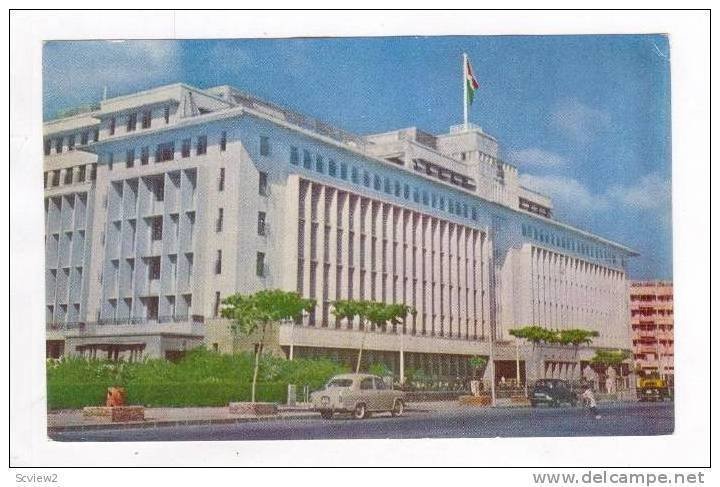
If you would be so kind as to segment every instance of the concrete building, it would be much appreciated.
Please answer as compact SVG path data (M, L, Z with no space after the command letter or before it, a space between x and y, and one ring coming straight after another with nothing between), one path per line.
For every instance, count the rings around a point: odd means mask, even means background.
M672 282L664 281L633 281L630 286L631 325L633 334L632 339L635 364L645 375L657 374L668 379L671 383L674 376L674 330L673 307L673 287Z
M600 332L592 346L631 349L626 262L635 253L626 247L553 219L551 199L519 185L517 168L502 161L499 142L476 126L455 126L447 134L431 135L413 127L364 137L349 133L226 86L203 89L177 84L105 100L88 112L45 123L48 352L104 357L175 356L204 342L217 350L232 351L227 323L219 317L221 298L236 292L249 293L265 288L295 290L318 301L317 309L299 324L284 324L277 329L276 350L296 356L327 356L347 361L354 357L363 336L358 323L337 322L329 304L336 299L364 299L411 304L419 313L400 327L374 331L366 337L367 362L383 361L397 372L402 364L444 377L465 376L471 355L494 356L497 377L515 377L518 354L523 375L577 378L594 348L542 347L539 351L513 341L508 329L533 324L555 329L583 327Z

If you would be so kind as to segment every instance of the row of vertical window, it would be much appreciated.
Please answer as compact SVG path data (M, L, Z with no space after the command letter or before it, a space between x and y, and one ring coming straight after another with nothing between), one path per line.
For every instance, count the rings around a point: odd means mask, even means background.
M367 170L361 170L355 166L350 167L344 162L339 163L331 158L326 160L322 155L312 153L306 149L301 150L296 147L290 147L290 164L304 167L302 168L324 174L357 184L373 190L429 207L460 217L479 221L479 208L453 199L448 196L416 187L387 176L383 177Z
M94 163L88 172L86 165L75 166L66 168L62 177L61 176L61 169L44 172L44 188L55 187L62 185L60 184L67 185L77 183L82 183L88 181L94 181L96 178L96 171Z
M140 120L140 125L142 129L149 129L152 125L152 109L145 109L139 112L134 112L130 113L125 116L125 122L126 132L133 132L137 130L138 120ZM108 120L109 135L115 135L117 127L117 117L113 116ZM170 122L170 107L164 107L163 112L163 118L166 125Z
M99 140L99 128L95 128L80 132L52 138L44 138L44 155L49 156L54 151L55 154L61 154L66 147L68 152L74 151L77 146L83 146ZM67 146L64 145L67 140Z
M617 264L617 255L609 251L608 249L579 242L572 238L558 235L553 232L541 229L529 224L522 224L521 229L522 235L542 243L548 244L589 257L608 261Z
M155 148L154 161L157 163L175 160L176 146L175 140L158 144ZM138 154L140 165L145 165L149 164L150 158L150 147L146 146L141 148L139 154L135 148L127 149L125 153L125 163L127 168L134 167ZM206 155L208 147L208 140L206 135L202 135L197 137L194 148L196 156ZM184 138L180 144L180 158L187 158L191 156L193 146L191 138ZM227 134L223 131L221 135L220 144L220 151L225 151L227 147ZM114 162L114 153L110 152L106 154L105 160L108 164L110 170L112 170Z

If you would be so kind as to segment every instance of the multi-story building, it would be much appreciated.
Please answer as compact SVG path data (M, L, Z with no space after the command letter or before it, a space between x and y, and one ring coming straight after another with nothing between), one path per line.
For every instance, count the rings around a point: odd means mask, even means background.
M645 375L659 375L671 381L674 376L674 330L673 307L673 287L672 282L664 281L633 281L630 285L630 297L633 349L635 364Z
M49 337L64 345L65 353L107 357L174 356L205 341L214 348L228 351L227 324L219 315L222 298L235 292L248 293L265 288L292 289L317 300L317 308L299 324L280 324L274 337L278 351L297 356L328 356L350 362L363 338L359 324L335 320L330 304L337 299L365 299L409 304L418 311L401 326L370 332L365 341L367 362L382 361L398 372L401 363L439 376L462 376L468 372L467 358L476 355L494 356L498 376L515 376L517 352L521 354L522 374L577 377L594 348L541 347L539 351L513 341L508 329L533 324L555 329L585 327L600 332L592 346L631 349L626 264L633 250L553 219L551 199L519 185L517 168L502 161L498 141L473 125L453 127L447 134L432 135L415 128L359 137L226 86L204 89L177 84L105 100L88 113L46 123L47 295Z

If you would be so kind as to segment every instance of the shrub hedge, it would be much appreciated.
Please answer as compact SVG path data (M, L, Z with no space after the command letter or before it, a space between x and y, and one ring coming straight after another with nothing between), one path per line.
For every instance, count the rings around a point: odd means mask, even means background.
M190 352L176 364L163 359L148 359L141 362L115 362L69 358L58 360L49 360L47 364L47 403L50 410L71 409L104 404L107 388L113 386L126 387L128 403L149 406L183 407L202 406L223 406L233 401L250 401L254 357L247 353L229 355L198 349ZM328 359L297 359L290 361L276 357L268 356L262 358L259 373L257 392L257 401L286 402L287 384L295 384L299 387L307 385L312 390L318 389L333 375L349 371L344 367Z

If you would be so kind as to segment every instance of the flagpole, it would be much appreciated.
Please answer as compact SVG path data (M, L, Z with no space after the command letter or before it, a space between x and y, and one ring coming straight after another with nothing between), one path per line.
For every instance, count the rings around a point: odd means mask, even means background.
M464 104L463 102L464 125L464 131L468 131L468 103L467 80L467 54L463 52L462 71L462 79L463 91L464 97L463 96Z

